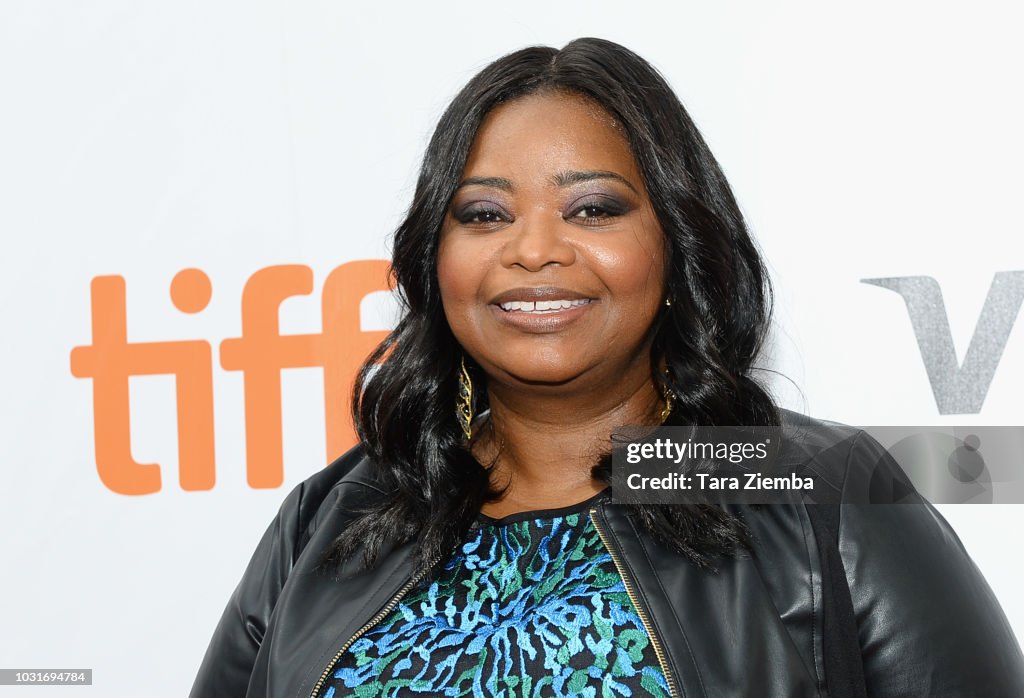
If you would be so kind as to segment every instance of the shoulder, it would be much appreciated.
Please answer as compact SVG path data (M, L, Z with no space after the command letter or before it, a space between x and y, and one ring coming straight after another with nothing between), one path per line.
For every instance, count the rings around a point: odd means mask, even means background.
M295 550L297 555L325 517L345 509L353 509L359 503L363 503L370 499L387 496L387 488L380 478L378 469L367 453L364 443L359 443L325 467L295 486L282 503L278 516L283 521L292 522L296 545Z
M361 496L380 496L383 491L377 482L374 466L360 443L326 467L302 481L289 492L256 548L217 625L191 692L192 696L243 695L270 629L272 615L300 556L317 527L328 515L353 506Z
M782 409L782 431L785 444L783 452L788 466L802 470L817 481L813 502L817 504L867 502L875 503L900 501L916 494L908 477L883 446L866 429Z
M868 694L885 696L1024 695L1024 658L999 603L952 528L939 513L916 489L897 461L877 439L863 429L786 412L782 421L801 437L793 440L807 464L833 496L824 498L827 506L807 506L808 515L829 525L821 543L838 552L837 578L830 583L845 597L842 585L844 575Z
M378 472L366 451L365 443L358 443L327 466L309 477L297 486L305 492L305 499L311 504L322 503L331 492L347 486L385 493L385 485L381 482Z
M834 459L843 477L837 505L824 508L834 516L836 546L849 591L863 662L864 675L870 695L932 696L937 695L1024 695L1024 664L1012 630L999 603L952 527L916 489L897 461L877 439L860 429L844 449L847 457Z

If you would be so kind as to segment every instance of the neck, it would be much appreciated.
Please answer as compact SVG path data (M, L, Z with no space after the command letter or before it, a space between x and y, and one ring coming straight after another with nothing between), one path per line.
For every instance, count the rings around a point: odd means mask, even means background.
M643 367L624 377L591 385L531 386L527 388L491 382L488 387L490 428L484 430L472 447L473 454L484 465L494 464L489 476L493 487L508 487L501 499L484 507L484 512L494 517L531 509L560 507L582 501L603 489L606 484L591 477L591 468L610 447L612 429L625 425L657 425L664 402L647 369Z

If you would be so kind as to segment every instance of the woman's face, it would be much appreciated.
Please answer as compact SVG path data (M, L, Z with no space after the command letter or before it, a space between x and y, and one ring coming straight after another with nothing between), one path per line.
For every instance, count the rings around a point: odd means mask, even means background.
M481 125L443 225L438 258L438 274L444 311L456 339L495 381L514 385L560 384L585 376L610 379L629 371L649 372L650 327L664 299L665 241L628 143L607 113L585 98L560 92L526 96L494 108Z

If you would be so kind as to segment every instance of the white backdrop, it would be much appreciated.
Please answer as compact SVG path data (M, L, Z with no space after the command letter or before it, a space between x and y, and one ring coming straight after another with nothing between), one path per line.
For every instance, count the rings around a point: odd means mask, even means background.
M9 1L0 6L0 295L5 319L0 417L0 570L0 668L93 668L92 688L1 688L0 695L185 696L217 619L259 538L287 491L327 462L322 369L288 368L282 381L283 482L275 488L247 484L243 374L221 366L221 341L241 336L242 287L259 269L297 264L312 269L313 290L281 303L281 335L321 332L321 289L329 272L347 262L388 258L388 237L409 202L419 157L440 111L462 83L489 60L518 47L591 35L620 41L659 66L678 92L725 169L769 262L778 293L777 324L769 364L789 378L772 384L785 406L852 424L1024 424L1024 321L1017 320L1004 343L994 328L1017 318L1014 304L981 312L995 273L1024 271L1019 199L1024 183L1021 17L1006 4L859 3L855 9L809 2L651 3L521 1L510 7L467 2L381 3L356 10L350 2L183 1ZM123 277L129 342L207 342L211 358L215 484L208 490L180 483L174 376L130 377L130 454L139 464L159 464L160 486L131 481L132 466L104 475L95 447L125 448L113 407L100 405L103 435L94 435L93 380L72 375L72 349L92 343L90 287L96 277ZM901 295L860 280L929 275L939 284L958 362L977 333L980 358L995 370L981 405L964 413L941 413L925 366L942 333L917 339ZM1021 563L1012 551L1024 513L1019 505L941 506L996 592L1019 636L1024 637ZM194 314L175 309L168 291L176 273L200 268L211 281L210 303ZM358 317L363 334L390 328L396 307L384 291L365 297ZM184 412L209 427L193 394ZM950 386L946 396L964 410L963 391ZM113 304L98 312L101 326L117 316ZM179 356L173 345L152 350L166 358ZM149 486L146 495L117 490ZM93 370L83 357L75 373Z

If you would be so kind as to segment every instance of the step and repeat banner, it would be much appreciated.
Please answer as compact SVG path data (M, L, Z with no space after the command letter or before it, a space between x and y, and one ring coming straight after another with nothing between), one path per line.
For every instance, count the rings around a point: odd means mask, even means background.
M0 5L0 284L4 321L0 410L0 619L0 668L91 668L93 685L76 689L0 686L0 695L185 696L216 622L254 547L288 491L355 443L346 400L357 366L396 322L397 306L386 279L391 234L409 203L422 150L441 111L460 86L488 61L517 48L596 35L622 43L654 63L673 85L722 164L769 264L777 294L775 322L763 374L784 407L855 425L1024 425L1024 320L1024 229L1020 224L1024 107L1018 83L1021 17L1004 4L867 3L845 8L810 3L519 2L513 10L466 2L353 4L334 2L29 2ZM1024 517L1020 504L940 504L1002 603L1018 637L1024 637L1021 563L1013 545Z

